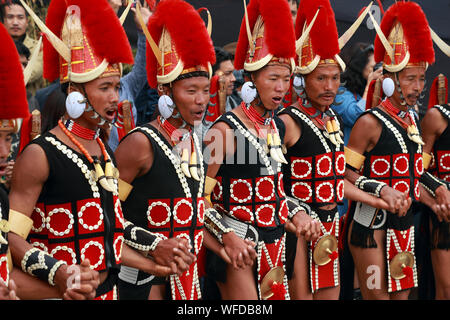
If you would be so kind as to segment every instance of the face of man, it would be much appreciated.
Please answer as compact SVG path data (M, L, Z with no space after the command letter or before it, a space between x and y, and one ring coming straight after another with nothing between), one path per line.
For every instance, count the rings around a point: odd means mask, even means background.
M425 67L408 67L397 73L400 86L402 93L407 105L412 106L416 104L419 97L423 90L425 82ZM395 89L392 98L399 106L401 102L401 98L400 93ZM394 82L395 83L394 75L390 75Z
M340 85L340 70L338 66L334 65L329 65L325 66L318 66L314 71L309 74L305 76L305 88L308 99L315 108L320 110L326 108L332 104L337 93Z
M28 26L28 19L25 13L25 9L21 6L14 4L9 5L5 7L4 25L11 37L15 40L17 40L25 34Z
M217 75L221 71L225 79L226 95L228 96L232 94L233 92L234 87L234 83L236 79L233 73L234 69L234 67L231 61L232 60L221 61L219 68L216 72Z
M259 97L264 106L268 110L276 110L281 103L282 103L283 99L289 88L290 82L290 69L287 67L279 65L270 65L256 72L254 78L253 76L253 81L258 91Z
M25 55L19 55L19 59L22 66L23 70L27 67L28 63L28 60Z
M179 113L181 114L182 119L192 126L201 122L203 118L210 97L209 95L210 83L207 77L198 76L175 81L172 85L171 91L173 100Z
M294 0L288 0L288 1L290 8L292 16L292 18L295 25L295 22L297 14L298 7L296 1Z
M98 78L89 82L84 84L84 88L91 105L101 117L109 122L113 122L115 118L118 107L119 98L120 80L120 76L111 76L103 78ZM94 115L94 111L83 113L82 118L90 124L86 127L95 127L101 120L98 118L94 119L90 118ZM81 92L84 95L83 91L79 89L80 85L76 85L77 91Z
M0 176L4 176L7 165L7 159L11 150L11 148L13 131L12 129L10 130L0 130Z

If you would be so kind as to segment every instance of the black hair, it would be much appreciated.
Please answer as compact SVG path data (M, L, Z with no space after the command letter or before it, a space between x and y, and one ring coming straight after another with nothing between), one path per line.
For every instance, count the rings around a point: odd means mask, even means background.
M29 59L30 55L30 51L22 42L18 41L14 41L17 51L20 57L20 55L21 55L25 56L27 60Z
M41 134L45 133L53 128L57 125L59 119L64 115L66 111L65 104L66 95L62 91L55 89L46 99L41 111L41 120L42 118L41 127Z
M23 8L25 13L25 16L28 17L28 13L23 6L19 0L5 0L4 2L0 4L0 18L1 22L4 22L4 17L5 19L6 12L5 8L8 7L9 7L12 5L17 5Z
M233 55L229 52L220 47L214 47L215 51L216 59L216 63L212 66L212 70L213 74L219 69L220 65L222 62L230 60L231 62L233 59Z
M367 64L369 60L369 56L374 53L373 45L365 43L356 43L351 49L348 56L347 67L345 71L341 76L341 81L350 92L359 94L361 97L364 93L364 90L367 84L367 80L363 76L363 71Z

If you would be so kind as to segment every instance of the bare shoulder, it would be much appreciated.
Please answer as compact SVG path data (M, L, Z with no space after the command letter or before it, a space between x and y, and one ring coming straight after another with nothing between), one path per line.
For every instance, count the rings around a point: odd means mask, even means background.
M429 109L428 109L423 118L421 122L421 125L422 129L426 127L429 128L435 127L437 128L441 126L445 126L447 123L446 119L443 116L440 111L436 108L431 108Z

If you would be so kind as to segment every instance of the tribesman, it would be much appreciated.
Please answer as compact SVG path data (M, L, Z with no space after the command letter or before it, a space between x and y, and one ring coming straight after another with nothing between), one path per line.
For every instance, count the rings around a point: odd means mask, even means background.
M289 208L285 197L281 165L285 161L282 149L284 125L275 115L288 89L294 65L295 49L294 29L288 3L284 0L251 0L247 8L244 1L245 14L241 27L235 57L235 69L244 69L247 82L243 85L242 92L243 103L220 117L206 134L205 140L208 145L205 150L208 166L207 179L216 181L211 197L214 208L207 209L207 217L218 223L222 222L231 228L218 230L224 244L228 241L228 231L233 230L243 238L249 238L257 244L235 266L212 254L207 256L207 275L216 281L223 299L289 299L288 285L286 276L285 245L286 234L285 227L298 234L302 234L310 240L318 236L318 225L303 211L299 211L297 205ZM256 263L252 263L252 256L255 250L257 254Z
M441 73L434 81L430 91L430 95L428 109L421 123L422 135L425 145L423 149L424 153L424 169L437 178L435 183L442 184L438 187L449 189L450 185L450 129L449 125L450 117L450 104L448 104L448 79ZM438 204L445 201L432 201L431 196L431 202L426 204L430 207L426 212L426 219L429 219L430 231L431 257L435 282L435 299L450 300L450 275L447 268L450 264L450 217L448 208L443 208ZM438 195L435 196L449 196L448 192Z
M339 39L333 10L328 0L303 0L300 5L295 25L297 40L296 46L298 61L292 86L300 100L277 114L286 126L285 143L287 150L287 162L283 167L283 179L289 203L295 203L320 225L320 238L313 241L307 241L302 237L298 238L288 232L287 239L288 275L291 299L338 299L340 292L340 276L338 243L342 232L337 205L343 201L344 195L348 198L364 201L376 206L384 206L383 202L372 196L362 193L344 179L346 166L339 118L330 107L338 91L340 83L340 73L345 70L345 65L339 56L340 48L350 39L349 32L354 33L371 7L368 7L350 28L345 39Z
M347 164L346 177L360 189L373 194L388 202L389 210L380 210L360 202L351 203L348 216L349 227L348 231L349 248L353 257L363 299L407 299L411 288L417 287L417 272L414 245L414 213L411 206L412 201L421 201L428 196L430 191L436 195L436 200L441 201L447 206L446 189L442 188L428 174L424 174L423 145L417 113L414 108L424 88L425 74L428 65L434 62L434 50L428 22L420 6L413 2L400 2L394 4L386 12L379 27L370 12L369 14L377 32L374 47L375 62L383 62L383 91L386 97L379 105L365 112L356 122L352 130L345 153ZM378 276L386 276L385 281L377 281L375 286L371 278L375 265Z
M79 298L114 299L120 262L141 263L142 267L155 272L170 272L170 268L153 269L155 263L123 244L124 238L124 222L118 195L118 172L115 167L113 154L100 137L100 128L108 125L114 121L118 102L121 71L121 63L133 63L133 58L127 37L118 19L106 0L89 1L85 0L53 0L48 9L46 25L38 18L26 4L22 3L44 34L44 75L50 82L59 77L63 92L67 95L65 116L56 127L36 138L23 150L15 166L10 190L9 237L13 262L25 272L64 292L69 287L75 286ZM92 270L78 278L71 265L80 265Z
M157 88L160 95L158 106L159 114L155 120L134 129L121 142L115 153L121 176L121 182L128 192L122 196L125 219L136 226L130 230L132 237L125 236L126 243L139 250L147 252L159 263L174 267L175 271L169 278L159 278L133 268L121 268L119 292L121 299L145 299L196 300L202 298L200 279L204 268L201 256L204 251L203 245L214 239L204 227L205 204L204 193L206 170L202 153L202 141L195 129L201 124L209 99L210 79L212 75L211 65L215 63L215 55L210 36L210 20L207 27L197 11L184 0L164 0L157 5L156 10L149 20L148 26L141 25L147 37L147 77L150 87ZM139 3L136 11L139 18Z

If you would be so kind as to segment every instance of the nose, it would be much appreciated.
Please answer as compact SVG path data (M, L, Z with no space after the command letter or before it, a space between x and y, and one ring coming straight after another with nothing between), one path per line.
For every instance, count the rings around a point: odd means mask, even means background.
M206 105L208 103L209 99L209 92L200 92L195 95L194 102L197 105Z
M10 144L3 140L6 140L4 139L0 139L0 163L5 162L10 152Z

